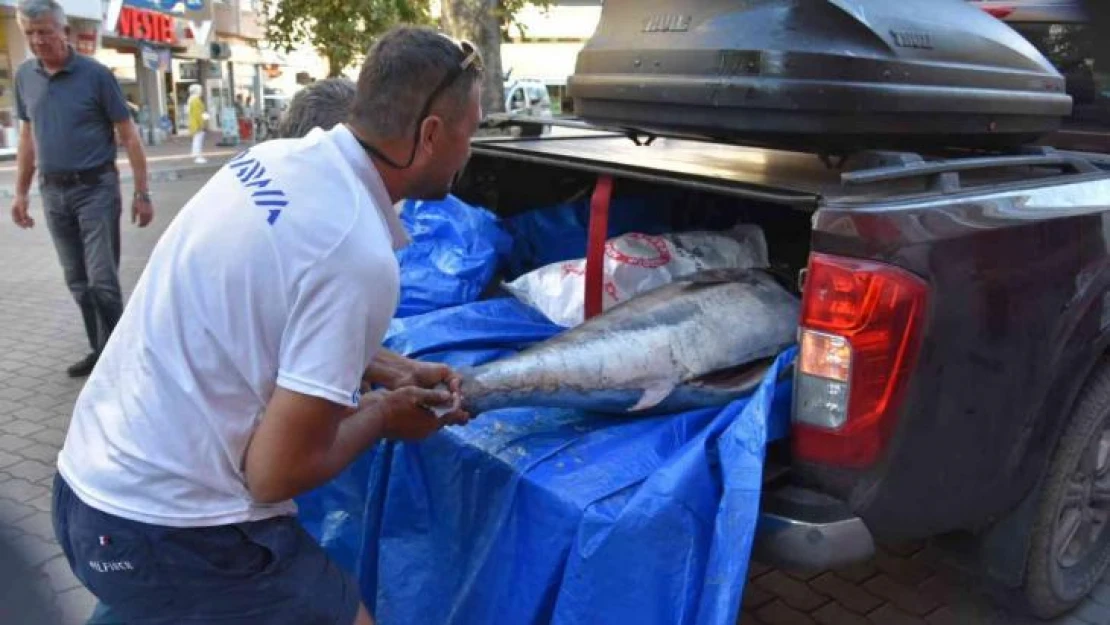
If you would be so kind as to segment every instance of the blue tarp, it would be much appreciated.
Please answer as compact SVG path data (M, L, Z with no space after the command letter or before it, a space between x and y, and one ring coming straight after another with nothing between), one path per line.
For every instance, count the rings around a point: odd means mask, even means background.
M633 418L554 409L507 409L481 414L467 427L447 429L420 443L381 443L330 483L298 499L301 520L328 552L358 577L364 600L381 624L548 623L731 624L736 621L756 522L765 443L784 436L790 396L790 380L776 381L794 357L794 349L782 354L754 396L719 409L648 418ZM457 304L393 321L385 345L411 357L462 365L477 364L505 356L562 330L511 297ZM412 279L409 266L402 270L403 281Z
M506 275L511 279L537 268L556 262L586 257L590 204L590 197L583 197L576 200L525 212L505 220L504 229L511 238L511 250L506 259ZM607 224L607 240L633 231L658 235L669 231L670 209L665 195L648 198L636 196L617 196L612 198Z
M499 263L511 251L512 239L501 228L495 215L484 209L469 206L452 195L443 200L434 202L406 200L400 217L412 238L412 243L398 252L398 258L403 277L400 300L396 316L405 317L476 300L491 279Z

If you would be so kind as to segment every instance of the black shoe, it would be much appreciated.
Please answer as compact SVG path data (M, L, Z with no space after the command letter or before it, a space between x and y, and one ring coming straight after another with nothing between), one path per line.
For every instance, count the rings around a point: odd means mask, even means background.
M98 359L98 355L94 353L91 353L80 361L70 366L67 370L67 374L72 378L83 377L89 375L93 369Z

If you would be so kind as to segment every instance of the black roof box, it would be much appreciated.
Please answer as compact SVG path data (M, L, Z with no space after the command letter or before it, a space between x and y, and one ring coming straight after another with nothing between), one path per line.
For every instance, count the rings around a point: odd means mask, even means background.
M598 27L577 58L576 69L568 84L576 115L591 123L635 129L650 133L769 145L841 150L878 147L1010 147L1031 141L1057 129L1073 107L1062 77L1036 49L1010 27L963 0L605 0Z

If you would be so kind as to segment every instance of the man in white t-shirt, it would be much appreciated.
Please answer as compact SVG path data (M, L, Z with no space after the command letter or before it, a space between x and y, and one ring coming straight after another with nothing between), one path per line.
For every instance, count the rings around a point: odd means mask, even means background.
M351 576L337 568L297 522L292 498L329 480L379 439L422 439L447 424L464 424L470 416L457 409L457 377L443 365L418 363L379 348L398 301L400 277L394 251L408 239L392 206L402 198L442 199L469 155L469 141L480 119L480 59L474 48L423 28L400 27L380 38L364 62L348 122L295 139L274 140L253 147L224 166L184 207L157 244L116 329L78 399L59 462L54 497L55 532L75 575L101 600L92 622L265 624L372 623ZM449 413L438 419L431 407L446 407Z

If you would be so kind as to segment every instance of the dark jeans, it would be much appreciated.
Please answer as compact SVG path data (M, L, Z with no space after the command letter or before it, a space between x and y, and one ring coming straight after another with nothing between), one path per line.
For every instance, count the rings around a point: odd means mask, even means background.
M359 586L352 575L336 565L293 517L277 517L260 521L199 528L173 528L141 523L106 514L83 503L59 474L54 479L52 517L55 534L73 574L100 601L86 625L352 625L360 605Z
M122 314L124 306L118 271L120 256L120 224L122 209L119 175L114 171L102 173L94 182L65 185L43 182L41 186L46 220L69 290L80 308L90 346L96 354L102 350Z

